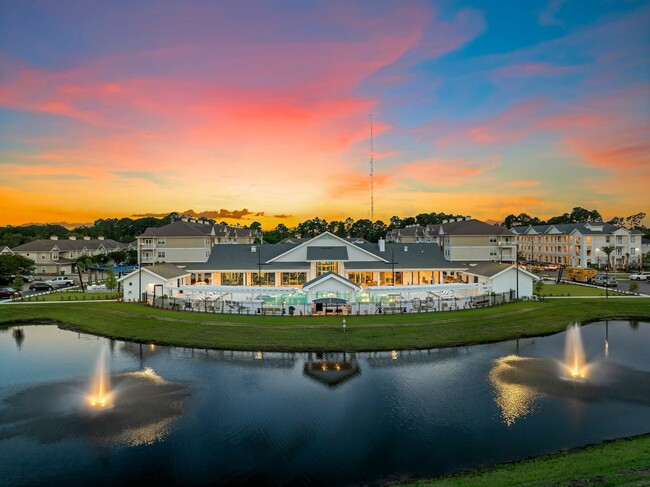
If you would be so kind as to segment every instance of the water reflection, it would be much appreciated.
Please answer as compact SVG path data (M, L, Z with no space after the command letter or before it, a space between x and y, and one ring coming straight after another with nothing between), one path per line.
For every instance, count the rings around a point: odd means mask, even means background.
M496 359L488 377L495 390L495 401L500 411L503 422L510 426L517 420L526 416L534 411L535 402L542 397L570 398L578 402L597 402L612 401L650 406L650 372L638 370L621 365L604 362L594 362L590 370L589 378L578 381L566 379L560 370L563 366L553 359L528 358L513 355Z
M534 401L539 395L527 384L516 383L511 380L511 375L520 361L527 360L523 358L515 355L512 355L496 359L494 366L490 372L488 378L494 388L496 396L495 401L500 410L503 421L510 427L516 420L529 414L533 411Z
M22 350L22 345L25 339L25 334L23 329L19 328L14 328L12 332L13 337L16 343L18 350Z
M112 377L114 389L118 391L112 408L100 412L88 409L84 403L84 380L53 382L24 389L4 399L4 407L0 416L0 441L22 436L30 437L41 443L54 443L68 439L86 437L96 444L102 445L117 444L132 446L147 444L163 439L169 432L174 422L183 415L183 403L189 394L184 385L165 381L151 369L140 372L126 373Z
M352 353L349 354L345 353L330 353L326 354L322 353L308 353L303 368L303 375L329 387L337 387L360 374L361 370L356 359L356 354Z

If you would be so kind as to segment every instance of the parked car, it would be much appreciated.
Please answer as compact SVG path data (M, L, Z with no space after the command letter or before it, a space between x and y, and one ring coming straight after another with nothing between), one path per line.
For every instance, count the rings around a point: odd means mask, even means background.
M629 276L630 280L635 280L639 281L644 280L650 280L650 272L638 272L640 273L633 274Z
M46 282L33 282L28 288L32 291L50 291L54 290L54 287Z
M70 277L64 276L58 276L51 279L44 281L48 284L56 288L68 287L76 285L76 281Z
M0 299L8 299L17 296L19 296L19 293L18 293L12 289L8 288L0 288Z
M35 278L33 275L23 275L22 277L24 282L27 283L29 283L34 282Z
M596 285L604 286L609 287L617 287L617 283L613 276L607 276L604 274L598 274L592 278L592 283Z

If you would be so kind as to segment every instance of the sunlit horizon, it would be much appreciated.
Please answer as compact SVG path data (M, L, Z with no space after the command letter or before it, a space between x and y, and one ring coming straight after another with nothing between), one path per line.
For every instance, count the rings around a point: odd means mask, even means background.
M650 211L646 187L650 177L650 5L647 1L543 2L448 1L370 2L214 2L62 3L55 2L7 3L0 21L0 225L38 223L89 224L99 219L196 210L223 216L215 220L244 225L259 221L267 229L316 217L331 220L370 218L370 124L373 128L374 221L440 211L500 222L509 214L525 213L545 219L582 207L600 212L605 219Z

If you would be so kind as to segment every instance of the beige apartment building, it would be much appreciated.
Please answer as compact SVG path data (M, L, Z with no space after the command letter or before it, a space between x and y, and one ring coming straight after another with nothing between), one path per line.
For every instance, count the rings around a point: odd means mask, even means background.
M111 239L106 239L102 237L95 239L88 237L81 239L74 237L67 239L59 239L56 235L46 239L40 239L20 245L11 249L14 254L21 255L35 261L36 274L71 274L74 270L75 260L83 256L95 256L129 248L131 244L124 244Z
M418 225L413 225L389 231L386 236L386 242L405 243L438 243L442 249L445 259L451 261L487 261L514 262L516 258L516 237L505 227L488 224L479 220L469 218L461 219L444 220L441 224L424 226Z
M262 237L261 232L256 230L218 225L213 225L208 222L202 222L192 219L180 219L161 227L149 227L137 238L139 261L143 264L152 264L158 262L172 263L181 265L194 263L207 262L214 244L251 244Z

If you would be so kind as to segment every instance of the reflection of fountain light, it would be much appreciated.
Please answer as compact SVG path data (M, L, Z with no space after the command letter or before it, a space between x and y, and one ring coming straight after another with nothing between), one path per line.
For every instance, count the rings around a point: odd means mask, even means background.
M155 349L155 344L151 344L149 345L150 351L154 351Z
M110 407L112 404L112 395L110 389L110 378L107 365L107 348L105 343L100 350L94 375L91 379L90 389L90 393L87 397L87 402L91 407L100 409Z
M255 357L256 360L262 360L263 358L263 353L261 351L257 351L259 352L256 352Z
M132 372L123 374L126 376L140 377L143 378L148 379L157 384L165 384L168 382L161 377L150 367L146 367L144 370L140 371Z
M586 364L584 350L581 339L580 328L576 323L567 327L567 332L565 348L565 365L571 378L577 379L580 378L584 378L586 374Z
M392 350L391 355L392 360L396 360L398 359L398 355L397 351L393 351Z
M526 385L514 383L506 379L507 375L513 372L518 364L527 359L514 355L510 355L496 360L494 366L489 375L489 379L496 391L496 402L500 409L502 417L505 423L510 427L519 418L523 417L530 413L535 400L539 394Z

